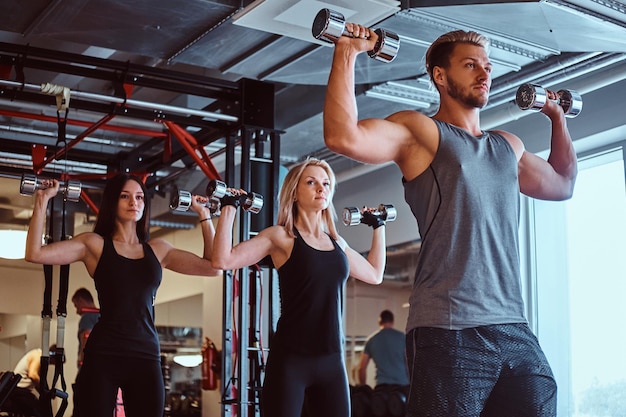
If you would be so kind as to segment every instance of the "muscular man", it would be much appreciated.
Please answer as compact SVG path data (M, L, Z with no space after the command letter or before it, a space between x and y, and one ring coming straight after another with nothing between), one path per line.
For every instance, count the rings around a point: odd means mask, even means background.
M565 200L572 196L577 170L577 160L562 108L556 103L557 92L547 91L549 101L540 111L551 120L550 152L547 161L526 151L522 140L512 133L499 130L485 131L480 126L479 110L487 104L492 80L487 38L475 32L455 31L444 34L434 41L426 53L426 70L439 93L440 106L433 118L413 110L400 111L383 118L358 119L353 76L357 54L374 49L377 34L366 27L348 22L345 27L354 37L341 37L336 42L324 108L324 141L331 150L365 163L380 164L393 161L401 170L406 199L417 221L422 241L410 303L407 327L407 354L411 386L406 416L473 416L542 417L556 415L556 384L549 364L526 320L521 292L518 235L520 191L530 197L549 200Z

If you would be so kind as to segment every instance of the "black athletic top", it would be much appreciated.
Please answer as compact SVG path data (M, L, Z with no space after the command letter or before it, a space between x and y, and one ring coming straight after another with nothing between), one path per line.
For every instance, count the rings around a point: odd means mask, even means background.
M100 318L89 336L85 349L85 353L93 353L159 360L160 353L158 336L154 322L154 301L162 276L162 267L148 243L143 243L144 258L138 259L125 258L117 253L110 238L105 238L103 251L93 276L97 290L100 309Z
M342 289L349 275L349 264L344 252L333 239L334 250L322 251L310 247L295 229L296 236L292 252L288 260L278 269L281 304L281 314L277 326L277 330L272 343L272 348L279 347L285 351L308 354L320 354L342 352L344 342L342 320Z

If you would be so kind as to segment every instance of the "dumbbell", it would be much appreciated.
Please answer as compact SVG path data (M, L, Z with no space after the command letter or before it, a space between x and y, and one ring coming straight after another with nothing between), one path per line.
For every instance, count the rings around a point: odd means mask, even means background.
M207 186L206 191L208 197L220 199L226 196L236 196L229 191L227 185L223 182L219 180L211 180ZM245 194L245 200L242 205L242 207L245 211L249 211L256 214L263 208L263 196L254 192Z
M519 87L516 94L516 103L519 108L523 110L532 110L537 111L541 110L548 100L548 95L546 90L541 86L529 83L525 83ZM583 103L580 94L575 91L569 90L559 90L557 93L559 97L557 101L559 105L563 108L566 117L570 118L574 118L581 112Z
M345 17L339 12L324 8L318 12L313 22L312 29L312 34L314 38L330 43L335 43L340 36L354 37L345 29ZM397 55L400 45L400 41L399 36L395 33L378 27L374 32L379 36L375 48L368 52L369 57L384 62L390 62L394 60Z
M171 210L187 212L191 206L192 202L192 193L186 190L176 189L172 196L170 202L169 207ZM209 208L209 210L212 216L219 216L220 212L221 205L219 199L215 198L208 198L208 201L204 205Z
M342 218L345 226L352 226L360 224L362 219L362 214L360 210L356 207L347 207L343 209ZM394 221L397 216L397 212L394 206L389 204L380 204L378 208L370 212L375 216L387 221Z
M25 195L32 196L37 189L42 190L52 187L52 180L38 178L37 176L30 174L23 174L20 183L20 194ZM65 199L72 202L76 202L80 200L82 186L79 181L69 180L58 188L63 194Z

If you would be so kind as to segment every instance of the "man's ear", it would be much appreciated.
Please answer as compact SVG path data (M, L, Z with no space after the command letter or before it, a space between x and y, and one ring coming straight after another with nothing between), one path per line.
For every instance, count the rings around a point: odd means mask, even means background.
M432 76L434 83L438 85L442 85L445 75L445 71L442 67L438 66L435 66L432 71Z

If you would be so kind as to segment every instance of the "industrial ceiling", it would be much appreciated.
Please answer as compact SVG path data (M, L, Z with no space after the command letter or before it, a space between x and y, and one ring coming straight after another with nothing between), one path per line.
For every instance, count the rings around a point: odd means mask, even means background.
M265 156L270 150L257 146L268 138L279 137L279 162L286 166L311 154L328 160L339 174L360 167L358 163L330 153L323 145L321 112L333 47L313 39L310 30L315 13L324 7L341 12L349 20L391 30L400 36L400 51L392 63L382 63L362 55L356 64L357 98L360 117L383 117L396 110L411 108L433 115L438 100L427 79L422 59L428 45L442 33L457 29L475 30L490 37L494 79L490 102L483 112L484 128L498 127L524 116L512 103L518 86L529 81L552 89L585 79L585 94L626 79L626 3L613 0L478 1L392 0L327 1L303 0L168 0L5 0L0 3L0 123L0 224L24 224L31 201L19 196L16 183L22 174L55 175L62 172L82 179L87 189L100 187L102 175L115 170L139 171L148 175L151 186L164 189L172 185L198 192L212 174L224 172L226 142L238 142L249 127L257 156ZM386 99L373 97L372 92L383 93ZM67 98L66 108L57 100Z

